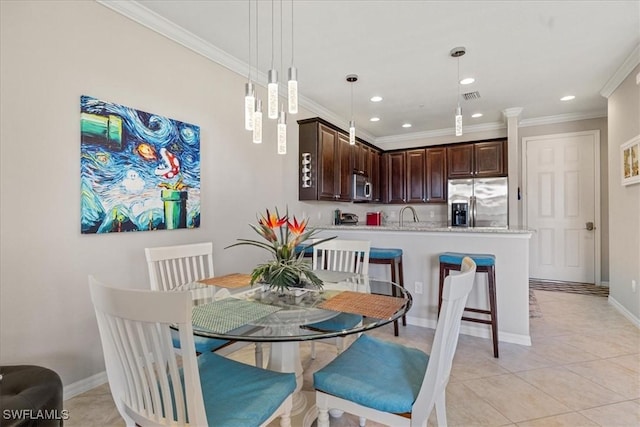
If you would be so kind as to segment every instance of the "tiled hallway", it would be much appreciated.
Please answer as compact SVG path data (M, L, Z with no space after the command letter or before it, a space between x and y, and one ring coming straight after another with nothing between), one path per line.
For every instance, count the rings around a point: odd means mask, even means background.
M493 359L490 340L461 335L447 392L448 424L454 426L484 425L489 426L515 425L523 426L640 426L640 330L609 305L604 297L553 292L534 291L542 315L531 319L531 334L533 345L529 347L505 343L500 343L500 359ZM106 384L67 401L64 408L69 410L71 416L64 426L124 426L115 409ZM372 333L429 351L434 330L411 326L401 329L401 337L393 338L392 327L388 326ZM305 371L303 390L312 390L311 373L330 361L335 353L335 346L318 344L319 355L315 361L310 359L309 344L301 344L301 354ZM331 426L358 426L357 418L346 414L338 419L331 419ZM233 357L251 362L254 351L249 347L236 353ZM436 425L434 413L429 425ZM368 421L367 426L378 425Z

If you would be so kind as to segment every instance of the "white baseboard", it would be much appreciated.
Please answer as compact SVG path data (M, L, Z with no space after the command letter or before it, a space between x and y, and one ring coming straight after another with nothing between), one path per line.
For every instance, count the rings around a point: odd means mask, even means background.
M491 338L490 327L472 326L463 322L460 329L460 333L467 335L489 339ZM499 341L517 344L527 346L531 346L531 340L530 335L515 334L506 332L499 331ZM407 316L407 323L412 325L434 329L436 326L436 319L429 319Z
M63 393L63 400L67 400L78 395L108 382L106 371L102 371L102 372L81 380L68 385L64 386Z
M629 311L621 304L610 295L609 295L608 299L608 303L613 306L624 316L633 323L636 327L640 328L640 318L639 318Z

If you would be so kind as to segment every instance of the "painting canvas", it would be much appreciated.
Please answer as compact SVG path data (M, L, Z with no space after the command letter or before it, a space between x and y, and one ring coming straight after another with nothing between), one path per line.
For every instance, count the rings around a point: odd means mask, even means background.
M104 101L88 96L81 96L81 232L85 234L172 229L197 228L200 224L200 130L199 126Z
M640 182L640 134L625 143L621 147L622 173L622 185L628 185Z

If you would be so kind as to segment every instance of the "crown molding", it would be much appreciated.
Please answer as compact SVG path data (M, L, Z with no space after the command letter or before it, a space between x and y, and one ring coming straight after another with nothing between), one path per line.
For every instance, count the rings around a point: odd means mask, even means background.
M507 108L502 111L503 114L506 120L507 119L513 117L518 117L522 113L523 109L522 107L513 107L511 108Z
M534 118L521 120L518 127L526 127L552 124L566 122L598 118L607 117L607 110L600 110L598 111L594 111L583 113L570 113L559 115Z
M633 49L631 53L604 86L599 93L605 98L609 98L620 84L623 82L630 73L640 62L640 44Z
M446 136L451 136L455 135L455 128L446 128L444 129L440 129L421 132L410 133L401 135L394 135L375 138L374 144L403 142ZM465 134L469 133L498 130L507 128L505 124L500 122L493 123L489 123L467 126L463 127Z

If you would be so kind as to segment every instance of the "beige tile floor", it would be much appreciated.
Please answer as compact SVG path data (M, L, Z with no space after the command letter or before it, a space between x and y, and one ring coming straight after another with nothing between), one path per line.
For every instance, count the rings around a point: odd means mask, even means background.
M532 347L500 343L500 359L493 359L490 340L462 335L460 339L447 392L448 424L454 426L640 426L640 331L608 304L605 297L538 291L534 291L543 317L531 319ZM107 384L65 401L65 409L69 410L70 418L64 426L124 426L113 404ZM390 326L372 332L377 335L429 351L434 330L411 326L401 329L401 337L394 338ZM324 344L317 344L318 356L316 360L310 359L309 344L301 344L301 354L305 372L303 389L312 391L312 372L327 364L335 354L335 347ZM346 414L339 418L331 418L331 427L349 427L359 425L356 417ZM232 357L251 363L254 351L249 347L236 353ZM436 425L436 414L432 414L429 425ZM380 426L371 421L367 426Z

